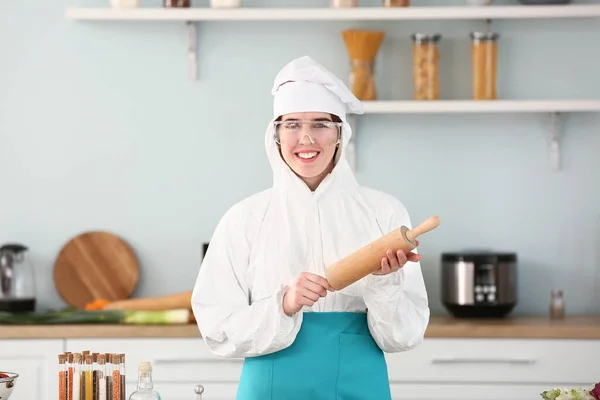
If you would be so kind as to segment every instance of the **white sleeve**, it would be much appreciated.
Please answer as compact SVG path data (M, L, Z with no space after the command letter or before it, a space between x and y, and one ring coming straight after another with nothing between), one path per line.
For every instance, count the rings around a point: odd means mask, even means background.
M408 262L399 271L383 276L370 275L365 278L363 298L367 307L368 324L371 334L378 345L383 351L390 353L410 350L422 342L429 322L430 314L427 294L419 262ZM389 231L404 225L411 229L409 216L403 205L399 201L395 208Z
M271 353L287 347L295 340L302 321L302 311L291 317L287 316L283 310L282 300L287 287L283 286L270 296L256 300L251 305L248 284L246 280L246 270L249 262L250 244L245 230L249 226L244 220L244 213L232 208L225 215L219 223L213 235L199 271L192 295L191 305L201 336L208 347L213 353L225 357L240 358L251 357Z

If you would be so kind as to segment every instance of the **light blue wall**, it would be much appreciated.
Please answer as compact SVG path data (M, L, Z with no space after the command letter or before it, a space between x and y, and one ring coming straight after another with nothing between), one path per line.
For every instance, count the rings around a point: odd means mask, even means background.
M185 53L187 33L182 23L83 23L63 18L64 6L104 6L104 0L0 1L0 241L22 241L31 247L40 285L40 298L45 306L62 306L52 284L52 263L62 245L75 234L88 229L111 229L129 240L139 254L143 270L137 296L151 296L190 289L199 267L202 242L207 241L220 217L231 204L271 184L271 173L263 149L263 132L271 111L270 86L279 68L295 57L309 54L345 79L348 74L347 56L338 32L347 27L378 28L387 32L378 62L377 83L381 99L409 99L411 56L408 36L416 30L442 32L442 97L469 98L468 31L483 27L482 22L292 23L207 23L199 26L200 81L188 82ZM519 313L546 313L551 288L564 289L569 313L600 312L600 249L600 115L568 115L563 142L563 170L552 174L547 149L548 118L544 115L472 115L363 116L358 123L359 181L396 195L405 203L415 223L434 213L441 216L442 227L422 241L423 268L434 312L442 311L439 295L439 254L445 251L477 246L518 252L519 258ZM498 92L502 98L600 98L600 24L598 20L538 21L494 21L493 28L502 34ZM329 5L329 0L297 2L285 5ZM249 7L267 4L244 0ZM193 4L207 6L208 0Z

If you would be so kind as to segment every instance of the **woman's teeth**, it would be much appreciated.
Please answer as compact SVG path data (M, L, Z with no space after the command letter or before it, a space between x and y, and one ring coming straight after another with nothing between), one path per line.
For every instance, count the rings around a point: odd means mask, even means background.
M308 152L304 152L302 153L298 153L298 155L300 158L307 159L311 159L317 156L318 152L314 152L306 153Z

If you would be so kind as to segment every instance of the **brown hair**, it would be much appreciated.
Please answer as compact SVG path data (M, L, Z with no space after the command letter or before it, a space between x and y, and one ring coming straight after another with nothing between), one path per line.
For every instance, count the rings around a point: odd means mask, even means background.
M330 115L332 119L333 122L338 122L338 123L342 122L341 118L339 116L330 113ZM274 121L280 121L282 120L282 116L280 116Z

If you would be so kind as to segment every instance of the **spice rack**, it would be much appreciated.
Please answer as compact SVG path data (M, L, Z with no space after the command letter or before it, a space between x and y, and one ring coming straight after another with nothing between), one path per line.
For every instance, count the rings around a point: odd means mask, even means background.
M99 353L91 353L87 350L80 353L65 352L58 355L58 376L59 400L126 400L125 354Z
M72 20L87 21L160 22L169 21L186 24L188 31L188 46L187 53L189 76L190 80L198 80L197 67L198 58L197 47L197 24L203 22L222 22L251 21L255 22L348 21L459 20L483 20L490 24L492 20L505 19L517 20L540 19L581 19L600 18L600 4L568 4L564 5L534 5L463 6L419 7L415 6L403 7L363 7L337 8L332 7L310 8L246 8L242 7L225 9L203 7L181 8L133 8L129 9L101 8L66 8L65 17ZM559 168L559 119L564 113L587 112L600 112L600 100L449 100L413 101L364 101L365 114L446 113L545 113L550 115L550 134L552 169L557 172ZM350 122L356 134L356 116L350 116ZM355 161L351 161L352 166L355 170Z

